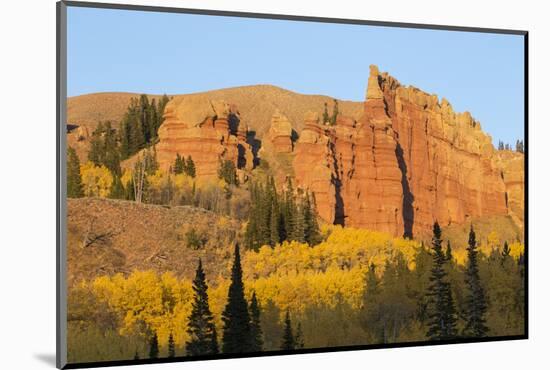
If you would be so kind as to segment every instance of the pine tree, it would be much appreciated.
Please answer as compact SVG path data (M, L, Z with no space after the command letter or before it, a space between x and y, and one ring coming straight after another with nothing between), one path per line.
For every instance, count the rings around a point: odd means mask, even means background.
M287 310L285 318L283 336L280 349L285 350L294 350L295 348L295 340L292 329L292 323L291 323L289 311Z
M457 319L450 285L445 267L446 259L442 249L441 230L438 223L435 222L433 228L433 237L432 239L433 249L432 253L433 263L429 280L430 284L427 295L429 300L428 311L429 326L426 336L432 340L446 340L456 338L457 334L456 323Z
M195 164L191 156L189 155L185 164L185 173L189 176L193 178L197 177L196 176L196 171Z
M339 114L338 106L338 102L335 98L334 100L334 103L332 116L330 120L331 125L335 125L337 120L337 118Z
M498 146L498 150L504 150L504 143L501 141L499 141Z
M272 202L270 216L270 244L271 246L275 246L276 244L280 243L279 226L279 222L280 216L278 208L276 202Z
M149 342L149 358L154 359L158 358L159 351L158 342L158 338L156 332L153 332Z
M323 120L323 124L325 124L326 125L329 121L328 105L325 101L324 105Z
M468 259L466 269L466 276L465 280L467 288L466 305L465 313L466 323L464 330L464 335L470 337L483 337L487 336L489 330L486 324L485 315L487 308L485 293L480 281L477 257L478 253L477 249L476 236L473 227L471 227L469 237L467 252Z
M317 244L321 241L321 237L318 223L316 210L314 204L311 199L309 192L306 193L304 204L304 211L303 215L304 219L304 239L311 247Z
M79 198L83 196L83 191L82 180L80 170L80 162L75 150L69 146L67 150L67 196L71 198Z
M109 198L114 199L125 199L126 195L126 191L119 176L115 174L113 174L113 182L112 182L110 191Z
M300 322L298 322L296 330L295 341L295 347L296 349L300 349L304 348L304 341L302 328Z
M223 330L222 351L225 353L243 353L251 351L250 338L250 318L248 310L248 305L244 295L244 287L242 279L242 274L239 247L236 243L234 261L232 269L231 282L229 289L228 297L226 306L222 314Z
M105 154L103 139L104 130L102 122L99 122L97 127L93 132L90 141L90 148L88 154L88 161L92 162L96 165L101 165L103 162L104 152Z
M180 155L181 154L177 153L173 168L174 170L174 174L180 174L184 173L184 161Z
M510 256L511 251L510 249L507 241L505 241L504 244L502 254L503 257L507 257Z
M217 345L217 339L215 333L215 327L212 314L209 307L207 291L208 287L200 258L193 283L194 298L193 302L187 330L190 339L186 343L186 350L188 355L193 356L212 354L212 348Z
M170 358L174 358L175 356L175 344L174 340L173 335L172 333L169 334L168 343L168 357Z
M447 243L447 247L446 249L445 256L447 261L452 262L453 260L452 250L450 241L448 239Z
M219 353L219 349L217 335L217 331L215 325L214 325L212 329L212 331L210 343L210 354L217 354Z
M230 160L222 160L220 163L218 171L218 176L219 178L224 180L228 185L238 185L238 181L237 176L235 164Z
M111 125L111 121L107 121L105 125L102 144L103 149L103 153L100 164L104 165L110 170L112 174L119 176L121 175L120 158L120 153L115 132Z
M251 352L257 352L262 351L263 347L263 333L262 333L260 317L261 313L259 305L256 296L255 291L252 296L249 309L251 321L250 322Z

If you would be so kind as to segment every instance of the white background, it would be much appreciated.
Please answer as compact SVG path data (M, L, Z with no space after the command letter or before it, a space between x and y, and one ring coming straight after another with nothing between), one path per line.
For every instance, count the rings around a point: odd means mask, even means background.
M0 92L2 96L0 112L0 275L0 369L53 368L55 355L55 166L55 0L11 0L2 2L0 26ZM366 368L391 369L399 367L410 369L488 369L548 368L550 320L549 291L550 247L548 243L548 144L550 137L548 116L549 34L548 10L545 1L419 0L386 1L342 0L328 2L288 0L175 1L143 1L127 0L136 4L288 14L496 28L526 29L530 31L529 132L530 170L529 182L530 208L530 264L530 340L523 341L349 352L141 366L140 369L283 369L287 368L344 369ZM364 77L366 81L368 71L366 62Z

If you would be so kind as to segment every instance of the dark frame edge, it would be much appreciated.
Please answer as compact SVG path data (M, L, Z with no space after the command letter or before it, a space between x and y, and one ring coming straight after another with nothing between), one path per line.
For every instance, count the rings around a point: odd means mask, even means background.
M185 8L157 6L122 4L118 4L99 2L90 2L66 0L62 2L68 6L74 7L93 8L120 10L132 10L152 12L179 13L218 16L225 16L250 18L297 21L346 24L365 25L385 27L392 27L450 31L469 32L490 33L514 35L526 35L528 31L524 30L471 27L444 25L439 25L390 21L383 21L365 20L346 18L332 18L316 16L304 16L287 14L261 13L235 11L191 8Z
M66 181L66 162L64 154L66 153L66 110L67 92L66 88L67 72L67 5L64 1L56 2L56 130L56 174L57 178L56 191L56 308L56 367L60 369L67 365L67 309L66 305L67 297L66 293L67 289L65 272L67 267L66 256L66 230L65 226L66 216Z

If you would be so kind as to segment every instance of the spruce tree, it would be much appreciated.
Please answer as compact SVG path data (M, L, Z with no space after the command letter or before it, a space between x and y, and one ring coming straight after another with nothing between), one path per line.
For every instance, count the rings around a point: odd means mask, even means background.
M456 323L457 319L450 284L448 281L448 274L445 265L447 261L442 249L441 230L438 223L435 222L433 228L433 236L432 241L433 247L432 256L433 262L431 271L431 275L429 279L430 283L428 290L428 323L429 327L426 336L432 340L446 340L456 338L457 334Z
M174 174L180 174L184 173L184 161L180 155L181 154L177 153L173 168L174 170Z
M447 242L447 246L446 250L445 255L447 261L452 262L453 260L451 244L449 240Z
M276 203L272 201L270 216L270 246L274 246L280 242L279 227L279 220L280 216L278 208Z
M328 105L325 101L324 105L323 120L323 124L325 124L326 125L329 121Z
M210 343L210 353L213 354L217 354L219 353L219 349L217 335L217 331L215 325L214 325L212 329L212 331Z
M126 195L126 191L119 176L115 174L113 174L113 182L112 182L110 191L109 198L114 199L125 199Z
M197 177L196 176L196 169L195 164L191 156L189 155L186 161L185 166L185 173L189 176L193 178Z
M292 325L290 317L289 310L287 310L286 313L284 325L283 336L280 349L285 350L294 350L295 348L295 339L293 334Z
M223 330L222 351L225 353L243 353L251 351L250 320L250 316L248 310L248 305L244 295L244 287L242 279L242 272L239 248L238 244L235 245L235 254L231 277L231 283L229 289L228 297L226 306L222 314Z
M476 237L473 226L471 226L469 237L467 252L468 259L465 274L465 280L467 289L465 315L466 321L464 331L464 335L468 337L483 337L487 336L489 330L486 325L485 314L487 310L487 306L485 294L480 280L477 259L478 255Z
M507 241L505 241L504 244L502 254L503 258L504 257L510 256L511 251L510 249Z
M149 358L154 359L158 358L159 351L158 342L158 338L156 332L153 332L151 337L149 341Z
M296 330L295 341L295 347L296 349L300 349L304 348L304 341L302 328L300 322L298 322Z
M317 219L317 215L315 207L310 195L307 191L304 202L304 210L303 214L304 220L304 238L307 243L311 246L318 244L321 240L321 236Z
M88 154L88 161L92 162L96 165L102 165L103 161L105 150L104 151L103 137L104 132L103 123L99 122L97 127L93 132L90 141L90 148Z
M200 258L193 283L194 298L193 302L187 330L190 339L186 343L186 350L188 355L195 356L212 354L213 342L216 342L215 346L217 347L217 339L215 333L215 327L212 314L209 307L207 291L208 287Z
M334 103L332 116L330 120L331 125L335 125L337 120L337 118L339 114L338 106L338 102L335 98L334 100Z
M175 356L175 344L174 340L173 335L172 333L169 334L168 343L168 357L170 358L174 358Z
M80 170L80 162L75 150L69 146L67 152L67 196L71 198L79 198L84 195L83 190L82 180Z
M263 333L262 333L260 317L261 313L259 305L256 296L255 291L252 296L249 309L250 313L250 326L251 348L251 352L258 352L263 350Z

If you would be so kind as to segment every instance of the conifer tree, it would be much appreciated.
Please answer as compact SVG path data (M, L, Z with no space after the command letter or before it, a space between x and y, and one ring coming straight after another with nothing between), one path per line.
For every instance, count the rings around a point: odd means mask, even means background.
M446 259L442 249L441 230L438 223L435 222L433 228L433 236L432 241L433 247L432 254L433 262L431 271L431 275L429 279L430 283L427 294L429 299L428 312L429 327L426 336L432 340L446 340L455 338L457 335L456 323L457 319L450 285L445 267Z
M82 180L80 170L80 162L75 150L69 146L67 150L67 196L71 198L79 198L84 195L83 191Z
M156 332L153 332L149 342L149 358L154 359L158 358L159 351L158 342L158 338Z
M115 174L113 174L113 183L112 181L109 197L113 199L125 199L126 195L126 191L119 176Z
M295 341L295 347L296 349L300 349L304 348L304 341L302 327L300 322L298 322L296 330Z
M295 348L295 339L293 334L292 325L290 317L289 311L287 310L285 318L283 336L280 349L285 350L294 350Z
M502 254L503 258L504 257L510 256L511 251L510 249L507 241L505 241L504 244Z
M210 353L213 354L217 354L219 353L219 349L217 335L217 331L215 325L214 325L212 329L212 331L210 343Z
M447 240L447 246L446 250L445 255L447 261L452 262L453 260L451 244L449 240Z
M101 158L100 164L104 165L110 170L112 174L119 176L121 175L120 158L120 152L118 146L117 139L115 135L115 130L112 128L110 120L105 123L102 144L103 152Z
M195 164L191 156L189 155L185 164L185 173L189 176L193 178L195 178L196 174L196 171Z
M102 122L99 122L97 127L93 132L90 141L90 148L88 154L88 161L92 162L96 165L101 165L103 161L103 157L105 152L103 142L103 136L104 130Z
M235 254L231 277L231 282L228 295L227 303L222 314L223 330L222 351L225 353L242 353L251 351L250 320L250 316L248 310L248 305L244 295L244 287L242 279L242 271L240 259L239 244L235 245Z
M485 293L480 281L477 256L478 256L476 236L472 225L471 227L469 237L467 252L468 259L465 273L466 275L465 280L467 289L465 314L466 320L464 331L464 335L470 337L486 337L489 329L486 325L485 315L487 308Z
M316 210L314 204L311 199L309 192L306 192L304 203L304 210L303 214L304 220L304 238L307 243L311 246L318 244L321 240Z
M184 161L180 155L181 154L177 153L176 158L174 164L174 174L180 174L184 173Z
M331 125L335 125L337 120L337 118L339 114L338 106L338 102L335 98L334 100L334 103L332 116L330 120Z
M200 258L193 283L194 298L192 306L192 311L189 317L189 321L187 331L190 339L186 343L186 350L188 355L193 356L212 354L212 348L217 346L217 339L215 333L215 327L212 314L209 307L207 291L208 287Z
M272 201L270 216L270 246L274 246L280 242L279 227L279 220L280 216L278 208L276 203Z
M323 120L323 124L325 124L326 125L329 121L328 105L325 101L324 105Z
M173 336L174 335L170 332L168 340L168 357L170 358L174 358L175 356L175 344Z
M263 333L262 333L260 317L261 313L259 305L256 296L255 291L252 296L249 309L250 313L250 325L251 347L251 352L258 352L263 350Z

